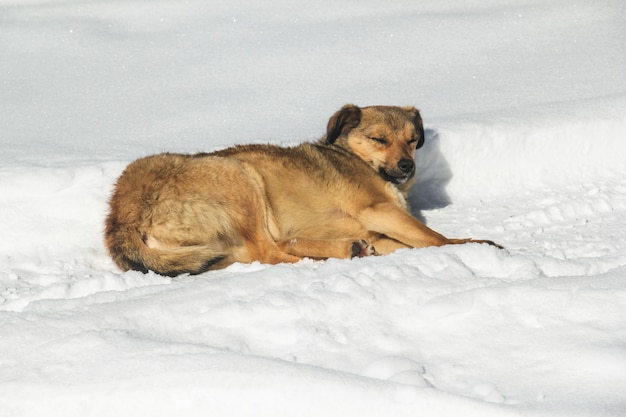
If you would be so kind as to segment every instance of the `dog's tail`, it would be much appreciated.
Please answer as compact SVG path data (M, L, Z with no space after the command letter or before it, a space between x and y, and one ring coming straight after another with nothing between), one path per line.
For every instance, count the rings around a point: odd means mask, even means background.
M148 246L138 231L127 228L114 229L107 224L105 235L105 243L112 258L122 270L136 270L145 273L151 270L161 275L172 277L187 273L194 275L199 274L218 267L223 267L229 256L228 252L220 243L213 246L196 245L167 248L152 248Z

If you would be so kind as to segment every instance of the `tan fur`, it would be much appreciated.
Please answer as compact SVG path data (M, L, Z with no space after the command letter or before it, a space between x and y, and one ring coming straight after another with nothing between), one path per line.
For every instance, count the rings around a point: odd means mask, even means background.
M347 104L330 118L325 138L316 143L307 143L291 148L263 145L238 146L217 152L197 155L161 154L140 159L130 164L118 180L110 202L110 210L105 227L105 245L120 269L150 270L170 276L186 273L194 274L225 267L235 262L259 262L266 263L296 262L303 257L318 258L364 256L376 253L386 254L402 247L419 247L470 242L470 239L451 240L431 230L412 216L407 210L406 195L413 181L415 149L423 144L424 136L421 118L416 108L379 106L362 108Z

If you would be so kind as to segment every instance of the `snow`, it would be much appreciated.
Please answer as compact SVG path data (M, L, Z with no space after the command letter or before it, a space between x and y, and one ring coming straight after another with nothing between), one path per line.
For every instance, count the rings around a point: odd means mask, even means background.
M145 1L0 0L0 302L0 416L207 416L348 416L622 416L626 414L626 107L626 9L622 1L432 1L383 3L371 0L339 2ZM448 236L493 239L507 250L477 244L399 251L389 256L319 262L306 259L295 265L236 264L224 270L179 279L117 270L102 246L103 221L113 183L127 164L138 157L164 151L210 151L242 142L292 144L321 137L329 116L345 103L416 105L424 117L428 142L418 153L418 181L410 196L415 215Z

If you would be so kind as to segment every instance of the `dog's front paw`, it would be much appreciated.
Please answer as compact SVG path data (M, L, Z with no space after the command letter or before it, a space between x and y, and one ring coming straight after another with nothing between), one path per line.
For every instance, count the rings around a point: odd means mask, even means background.
M352 257L361 257L368 256L377 255L375 248L364 240L360 240L352 242Z
M468 239L448 239L448 244L458 244L475 243L486 244L497 247L497 248L501 249L505 249L504 247L490 240Z
M490 240L473 240L472 238L471 242L476 243L484 243L489 245L494 246L500 249L506 249L501 245L496 243Z

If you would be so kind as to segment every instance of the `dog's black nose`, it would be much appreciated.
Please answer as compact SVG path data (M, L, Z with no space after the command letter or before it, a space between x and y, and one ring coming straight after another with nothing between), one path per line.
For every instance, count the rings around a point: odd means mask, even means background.
M401 172L408 174L412 172L414 170L415 166L414 161L410 159L405 158L400 160L397 165Z

